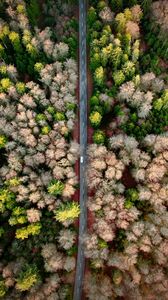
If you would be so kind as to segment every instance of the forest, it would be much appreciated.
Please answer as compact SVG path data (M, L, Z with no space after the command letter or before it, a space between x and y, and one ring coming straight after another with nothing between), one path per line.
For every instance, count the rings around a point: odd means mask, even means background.
M85 0L0 0L0 7L0 299L7 300L157 300L168 300L168 55L168 0L162 0ZM86 16L87 108L87 156L86 171L87 193L87 229L81 236L79 228L84 207L80 205L81 185L80 170L85 162L81 161L81 151L82 147L80 133L81 122L80 118L81 98L81 81L80 66L83 62L80 56L80 17L79 8L82 1L85 3ZM82 298L75 297L74 290L78 260L79 241L82 241L85 262L81 288Z

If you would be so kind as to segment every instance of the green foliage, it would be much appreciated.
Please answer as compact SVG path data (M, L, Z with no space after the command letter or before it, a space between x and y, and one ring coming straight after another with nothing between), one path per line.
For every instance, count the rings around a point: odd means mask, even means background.
M140 4L141 4L144 11L146 14L149 10L153 0L139 0Z
M96 11L94 7L90 7L88 11L87 18L87 23L89 27L93 27L92 26L95 22L97 19L97 15Z
M4 61L7 64L11 64L16 66L18 73L24 74L28 73L30 75L34 78L36 75L34 71L34 66L36 62L41 61L41 63L46 62L47 62L47 59L45 55L41 50L40 54L31 42L32 36L31 31L25 29L22 35L20 32L10 31L9 27L5 25L4 25L1 32L0 37L0 56ZM17 7L19 11L25 8L24 7L23 5L18 5L18 7Z
M115 85L120 86L123 82L124 84L125 79L126 79L124 74L122 70L118 70L120 71L116 71L113 73L113 77Z
M98 243L98 245L100 249L104 249L108 248L108 246L107 242L106 242L102 239L99 238Z
M40 11L40 7L38 1L36 0L30 0L28 1L27 2L27 11L30 22L32 26L33 27L38 25L38 21L41 13Z
M23 37L22 36L22 41L25 46L31 42L32 36L30 31L28 30L24 30Z
M13 46L16 51L20 51L21 49L20 38L19 33L15 32L16 31L11 31L9 34L9 39L11 42Z
M40 232L38 236L38 238L37 240L35 235L35 244L38 248L40 244L48 243L47 242L49 241L54 243L55 241L55 237L59 235L59 231L61 230L61 225L58 223L53 222L53 212L50 212L45 210L43 213L43 217L41 219L41 224L42 226ZM46 229L47 227L47 231Z
M98 106L100 104L100 100L99 100L98 96L95 95L91 97L90 100L90 105L91 107L96 106Z
M15 86L16 86L16 89L19 94L22 95L25 93L26 89L25 83L21 82L17 82Z
M40 72L43 68L44 66L41 62L37 62L34 66L34 70L39 73L40 73Z
M168 60L168 50L167 52L168 46L168 38L166 34L163 34L159 26L158 25L156 26L155 22L148 19L150 18L146 17L143 23L143 29L145 33L144 38L145 36L145 40L149 46L149 48L145 55L148 55L149 63L150 63L150 67L153 67L153 71L155 72L155 69L154 69L156 62L152 60L156 60L157 57L161 57L163 59ZM142 63L143 61L143 56L142 58Z
M11 217L9 219L9 223L11 226L19 224L23 224L27 222L26 210L24 208L20 207L15 207L12 212Z
M73 256L77 254L77 249L78 251L77 245L73 245L71 248L66 251L68 256Z
M38 56L38 52L36 48L30 43L29 42L26 46L26 50L32 59L36 59Z
M56 114L55 113L55 108L52 106L48 106L47 108L47 112L52 115Z
M140 43L139 40L134 40L129 33L126 32L126 23L132 19L132 13L130 7L138 2L135 0L131 0L126 3L123 1L109 1L112 7L112 11L119 12L115 17L115 21L107 25L103 23L99 15L101 8L105 6L105 3L100 1L92 4L94 7L90 7L90 15L95 22L88 22L90 43L90 68L93 73L95 88L98 93L96 94L102 93L109 94L110 97L116 97L120 85L127 81L137 79L136 73L138 72L138 64ZM95 128L99 127L103 115L110 112L112 106L106 101L99 101L99 97L94 95L90 100L90 107L91 111L90 118L91 125ZM94 25L97 21L101 22L101 26L95 33ZM100 137L96 132L94 139ZM109 92L108 87L112 85Z
M116 236L113 242L114 246L114 248L121 252L123 251L125 246L126 240L126 234L125 230L121 229L119 229L118 231L117 229Z
M66 136L67 144L71 141L70 130L66 124L68 119L68 112L77 110L77 104L71 102L71 96L62 110L58 111L52 104L50 100L52 90L44 85L41 79L41 72L45 66L53 64L53 71L57 61L49 52L46 46L48 29L53 44L63 42L64 36L70 49L67 58L76 58L78 43L77 34L78 24L74 17L69 22L65 20L71 18L71 8L64 19L62 2L59 1L59 10L55 13L68 23L67 32L64 27L62 38L59 32L55 34L55 28L47 28L44 35L45 25L41 8L47 3L54 4L54 1L46 0L44 4L34 0L19 1L15 3L2 0L0 4L0 16L1 20L0 37L0 83L2 124L7 121L6 128L1 128L0 140L1 164L2 171L0 194L0 210L1 220L0 233L2 253L2 263L1 274L6 266L11 263L18 267L12 279L3 274L0 281L0 298L7 298L12 299L16 297L22 298L27 297L29 289L32 291L40 286L39 272L43 283L45 283L48 273L41 254L41 248L43 244L54 243L63 256L72 255L76 252L75 245L67 253L59 248L58 236L62 228L61 217L73 222L80 212L78 203L64 207L64 212L60 209L54 213L58 222L53 222L53 212L50 204L46 205L46 199L35 199L33 195L48 192L49 199L58 196L60 205L64 199L63 192L66 181L53 180L48 186L42 180L40 186L36 181L35 177L31 178L31 174L27 173L29 163L26 159L26 154L31 155L30 147L23 141L29 136L22 137L15 132L15 119L24 111L20 108L25 106L25 118L22 125L21 117L16 132L25 127L30 118L30 127L35 140L47 140L50 131L58 121L66 120L65 124L59 129L60 135ZM44 164L37 160L31 167L33 177L36 173L40 176L49 172L49 162ZM64 284L61 279L57 296L61 295L65 299L70 299L70 291L72 297L72 291L70 285ZM23 105L24 99L21 99L24 94L31 95L37 104L30 109L31 103ZM61 62L66 75L65 58L60 57ZM74 97L73 88L73 75L69 93ZM35 149L40 154L44 145L42 141L41 148ZM42 31L41 37L43 41L37 41L38 35ZM61 276L67 275L62 266ZM54 25L58 24L58 20L54 20ZM63 92L62 87L58 92ZM38 211L36 208L39 200ZM40 222L37 221L40 214Z
M69 102L67 103L66 104L66 109L69 110L75 111L76 109L76 104L74 103Z
M33 287L34 285L38 283L40 279L39 274L39 272L36 265L30 265L26 264L23 268L23 269L19 274L19 275L16 279L16 289L18 289L20 291L26 291Z
M46 118L45 114L40 113L36 115L36 121L39 123L43 121L46 121L47 118Z
M0 282L0 298L5 296L5 295L7 291L7 286L6 288L5 283L2 279Z
M135 68L135 64L133 62L129 61L127 61L123 66L122 68L123 72L126 77L127 81L128 80L132 79L135 74L136 69Z
M124 204L125 208L130 209L133 205L134 207L135 203L139 198L139 194L137 190L133 188L129 189L126 191L126 199Z
M69 46L69 52L71 57L75 59L76 59L78 46L78 40L75 34L73 35L72 33L71 36L67 38L64 38L64 42Z
M7 137L3 135L0 135L0 149L4 148L7 142Z
M102 66L101 66L95 70L94 78L95 82L96 85L100 87L103 87L105 83L105 72Z
M115 17L117 31L121 33L124 33L126 25L126 19L124 13L119 13L118 15L117 13L116 19Z
M79 25L77 19L76 20L73 16L69 21L67 25L68 26L69 26L75 30L77 32L78 31L78 27Z
M6 76L7 74L7 67L5 65L1 65L0 68L0 73L2 76Z
M93 135L93 142L97 144L104 144L105 140L105 136L104 132L100 130L96 130Z
M5 61L7 61L7 57L5 52L5 48L1 43L0 46L0 58L4 60Z
M0 227L0 238L4 235L5 231L3 227Z
M5 181L5 185L9 187L9 188L18 186L20 183L20 179L16 177L12 177L14 178L10 178L9 180Z
M134 63L138 61L140 54L140 49L139 51L140 46L140 42L137 40L136 40L133 45L132 55L132 59Z
M90 60L90 68L93 72L94 71L101 66L101 55L98 53L94 53Z
M114 70L115 70L120 66L123 53L121 47L116 47L112 49L111 53L110 58L112 62L112 64L114 68Z
M110 2L112 10L115 12L119 12L120 11L123 9L123 2L125 1L121 0L111 0Z
M47 125L48 126L43 126L41 129L41 133L44 135L48 135L51 130L51 127Z
M62 121L66 119L64 113L60 112L56 112L54 115L54 119L57 121Z
M101 11L104 7L105 8L107 4L106 5L106 1L99 1L98 4L97 8L99 8L97 9Z
M1 213L5 212L6 208L8 210L12 210L15 204L15 194L8 189L6 188L1 188L0 191L0 211Z
M91 112L89 119L91 123L92 126L96 128L100 125L102 119L102 115L97 111L92 111L94 112Z
M129 119L125 124L121 125L121 128L129 135L136 137L136 139L140 140L144 138L146 134L159 134L163 133L168 125L168 92L166 89L159 98L154 100L153 103L153 107L148 118L149 119L144 120L140 127L138 123L139 119L136 112L135 111L130 114Z
M161 109L165 109L166 107L168 110L168 90L165 90L161 98L158 99L154 101L154 109L158 111L161 111Z
M129 59L128 58L131 54L131 36L128 32L127 34L124 34L121 36L123 47L125 51L124 50L125 54L126 56L127 54L127 59L125 59L125 61ZM133 43L133 48L135 48L135 43L138 41L135 41L134 45Z
M141 69L143 71L153 72L157 75L160 75L161 73L161 69L159 65L159 59L158 55L156 55L152 50L151 52L147 52L146 54L141 55L140 59Z
M48 189L48 193L55 196L61 195L64 189L64 184L59 180L52 180L49 185L47 191Z

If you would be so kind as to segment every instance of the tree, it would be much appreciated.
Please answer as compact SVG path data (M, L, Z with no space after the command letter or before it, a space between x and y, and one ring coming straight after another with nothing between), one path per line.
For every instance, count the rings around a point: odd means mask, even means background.
M74 219L78 218L78 217L80 213L80 208L77 202L68 202L70 203L65 203L60 206L55 212L55 219L63 223L67 221L73 222L74 220Z
M118 70L120 71L117 71L113 73L113 77L115 84L115 85L120 86L125 80L125 76L122 70Z
M101 66L95 70L94 76L95 84L98 86L103 87L103 86L105 82L105 72L102 66Z
M104 144L105 140L105 133L102 131L100 130L96 130L98 131L95 131L93 135L93 139L94 143L99 144Z
M90 7L90 9L89 9L87 18L89 19L87 19L88 25L90 28L91 28L97 19L97 15L96 11L94 7Z
M94 107L92 106L98 106L100 104L100 100L99 100L98 96L95 95L91 97L90 100L90 106Z
M101 66L101 57L99 53L93 53L95 54L91 57L90 66L91 70L94 71L99 67Z
M61 181L57 180L52 180L48 187L48 192L52 195L56 195L54 196L61 195L64 189L64 185Z
M98 127L100 125L102 118L101 114L97 111L93 111L90 115L89 120L90 118L91 125L94 127Z

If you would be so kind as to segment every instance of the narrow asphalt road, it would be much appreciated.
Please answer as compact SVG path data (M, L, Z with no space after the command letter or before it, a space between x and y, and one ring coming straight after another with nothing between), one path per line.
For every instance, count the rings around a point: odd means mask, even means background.
M74 291L74 295L73 300L82 300L82 291L84 275L85 264L84 249L83 244L81 238L86 231L87 227L87 206L86 208L87 194L86 172L87 164L87 104L87 58L86 35L86 4L87 0L79 0L79 83L80 87L79 91L80 103L80 210L81 210L79 222L79 230L78 249L77 262L75 282Z

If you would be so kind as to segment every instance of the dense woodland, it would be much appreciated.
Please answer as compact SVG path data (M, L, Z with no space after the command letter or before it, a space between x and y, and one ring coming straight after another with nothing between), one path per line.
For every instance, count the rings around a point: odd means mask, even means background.
M80 215L79 198L79 177L78 160L80 153L79 139L75 129L79 127L79 80L78 67L79 63L78 50L78 1L46 0L0 0L0 7L0 298L6 300L72 300L78 244L78 239L82 239L85 249L86 267L83 288L85 300L168 300L168 121L168 0L134 0L95 0L88 2L87 26L88 66L88 85L93 94L88 100L88 130L92 135L88 142L88 170L87 174L88 192L88 229L85 236L78 237L78 220Z
M60 1L39 1L8 0L1 1L0 14L0 120L0 209L1 216L0 223L0 233L1 237L0 248L1 261L0 266L0 298L12 300L17 299L35 300L42 299L54 300L59 299L72 299L73 276L76 262L75 258L77 229L73 226L74 220L79 214L79 205L72 197L78 188L78 179L74 170L74 164L78 158L79 146L72 136L77 105L76 91L77 85L77 35L78 25L74 12L74 6Z
M94 130L92 143L88 146L88 185L90 192L88 200L88 205L90 225L84 238L85 246L85 254L88 261L88 267L85 278L85 292L86 298L92 300L99 299L103 300L112 299L137 300L168 300L168 210L168 103L168 1L132 1L112 0L110 1L91 1L88 13L88 39L90 51L90 66L93 79L93 96L89 99L90 109L90 123Z

